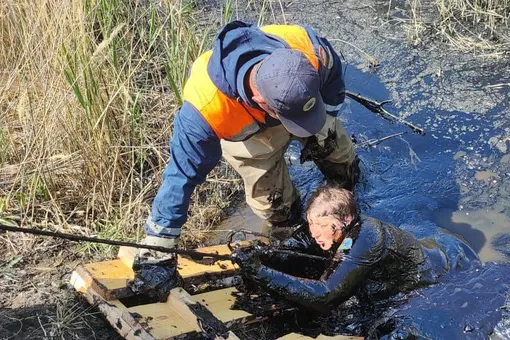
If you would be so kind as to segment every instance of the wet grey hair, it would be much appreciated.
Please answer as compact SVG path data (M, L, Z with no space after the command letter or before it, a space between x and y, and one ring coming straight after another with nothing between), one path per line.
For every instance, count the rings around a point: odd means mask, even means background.
M306 216L314 209L314 217L335 216L339 221L343 221L350 215L354 221L358 218L358 210L352 193L345 189L336 186L326 185L318 189L311 195L306 208Z

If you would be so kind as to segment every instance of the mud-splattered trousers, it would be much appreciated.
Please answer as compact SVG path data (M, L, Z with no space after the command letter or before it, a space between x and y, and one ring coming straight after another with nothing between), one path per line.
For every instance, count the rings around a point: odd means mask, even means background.
M298 193L290 178L284 155L287 148L292 140L297 140L305 147L308 138L299 138L292 135L281 125L278 126L271 127L243 142L235 142L221 141L223 156L229 163L241 176L244 182L246 200L253 212L262 218L274 223L286 220L289 216L292 204L298 199ZM317 136L319 148L326 143L334 146L331 152L326 157L316 160L321 171L323 167L330 169L331 177L342 177L352 165L355 157L353 145L339 119L328 114L326 124L321 132ZM334 133L334 139L326 141L325 140Z
M478 256L466 243L449 233L442 233L419 240L409 232L372 218L362 218L345 236L352 239L352 248L346 249L337 246L329 255L330 261L326 267L324 263L319 277L313 277L313 272L322 267L320 263L308 263L302 258L276 255L268 259L263 259L264 264L252 278L262 287L279 294L287 299L318 310L322 310L332 303L338 304L355 295L364 300L386 298L399 292L404 292L438 282L441 277L453 270L467 269L474 263L479 263ZM297 230L292 237L283 243L283 247L317 255L325 255L310 236L306 226ZM407 225L408 230L413 228Z

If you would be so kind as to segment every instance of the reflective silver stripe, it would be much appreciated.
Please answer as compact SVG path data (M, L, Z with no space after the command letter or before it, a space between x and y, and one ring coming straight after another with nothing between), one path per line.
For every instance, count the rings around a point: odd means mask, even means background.
M152 221L152 217L153 216L149 215L145 223L146 230L147 229L148 229L154 234L160 235L175 236L175 237L179 236L181 232L181 228L174 228L164 227L159 225Z
M330 105L325 103L325 105L326 111L330 111L329 112L333 111L337 111L341 108L342 104L340 104L336 106Z
M260 130L260 128L257 122L255 122L251 124L244 127L239 133L235 135L230 138L224 138L227 140L236 142L239 141L243 141L250 137L254 134Z

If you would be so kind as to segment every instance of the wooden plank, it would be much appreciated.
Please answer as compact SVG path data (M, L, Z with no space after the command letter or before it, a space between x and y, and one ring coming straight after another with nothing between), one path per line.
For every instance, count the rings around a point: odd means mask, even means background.
M127 282L134 277L133 271L125 266L120 260L112 260L88 264L76 267L72 274L71 283L75 282L80 288L75 289L83 293L90 287L92 289L98 294L102 296L107 301L129 296L134 294L127 286Z
M155 303L144 305L131 307L127 309L130 313L135 313L141 316L140 320L144 320L145 326L150 330L150 334L156 339L166 339L186 335L190 335L202 332L202 328L199 326L197 315L190 309L190 305L197 305L198 303L187 292L180 288L176 288L171 290L168 300L164 303ZM228 339L234 340L239 338L232 332L228 332ZM220 336L216 338L222 339Z
M134 278L134 273L131 268L132 262L132 257L135 254L136 248L120 247L119 254L119 259L87 264L77 267L75 271L85 285L91 287L107 301L132 296L133 292L127 287L127 283ZM229 261L221 261L209 264L203 263L197 263L190 259L179 256L178 261L178 270L185 282L185 286L194 286L197 291L202 291L215 288L214 283L221 282L221 286L231 285L235 282L231 279L225 281L224 278L235 273L238 268ZM197 249L200 251L209 253L228 254L230 251L226 245L209 247Z
M261 317L258 318L248 312L241 310L231 310L234 304L236 299L231 293L237 292L237 288L231 287L223 289L200 294L194 295L190 298L203 304L221 321L229 327L239 324L245 324L256 321L262 321Z
M144 305L129 307L128 310L131 313L136 313L141 316L138 322L143 322L146 327L150 330L150 334L156 339L166 339L175 337L179 335L183 335L200 332L200 328L197 326L196 321L190 322L186 319L168 302L162 303L155 303Z
M71 283L75 289L83 294L90 303L97 306L117 332L126 339L131 340L160 340L195 334L202 331L197 321L196 315L189 309L188 304L197 304L188 293L180 288L173 289L168 299L165 303L154 303L126 308L119 300L107 301L98 293L75 271L71 278ZM229 331L227 339L234 340L239 339L233 332Z
M338 335L334 336L328 336L321 334L318 337L314 338L306 336L301 334L295 333L290 333L282 337L278 338L278 340L303 340L308 339L313 340L311 339L320 340L361 340L365 339L363 337L351 336Z
M214 274L223 273L228 274L233 272L239 268L228 260L214 262L206 259L198 262L186 257L179 255L178 258L178 270L180 275L185 279L201 276L205 274ZM131 268L132 266L133 260L138 251L137 249L128 247L120 247L118 254L118 258L123 262L125 266ZM196 249L197 251L205 253L227 255L231 253L227 245L219 245L215 246L200 248Z
M134 274L132 270L124 265L121 261L117 260L113 260L101 262L88 264L84 266L91 274L96 280L100 282L109 290L121 289L126 287L128 281L134 279Z
M127 258L134 253L132 248L119 253L120 259L88 264L77 267L71 276L71 283L75 289L83 294L91 304L95 304L121 336L130 340L159 340L195 334L202 331L197 318L204 324L228 334L228 339L238 339L234 333L224 328L239 324L261 321L266 317L256 317L245 311L231 309L237 298L231 294L238 291L234 288L227 288L192 296L182 288L173 289L166 303L156 303L127 307L118 299L133 296L133 292L127 286L128 281L135 277ZM181 275L186 280L196 279L200 282L205 281L214 288L211 282L215 275L232 280L232 274L238 269L229 261L208 264L207 260L197 263L188 258L180 257L178 268ZM227 255L230 251L227 246L215 246L198 249L200 251ZM231 276L220 276L225 273Z
M177 262L177 268L183 279L188 279L194 277L201 276L205 274L229 274L234 272L239 268L231 262L233 261L219 261L212 263L208 264L198 263L191 259L179 256ZM212 247L196 249L202 252L212 253L218 251L219 254L230 254L230 250L225 246L215 246L217 247ZM228 252L223 251L226 249Z
M176 288L171 291L168 300L179 313L182 317L191 322L195 322L198 328L202 328L198 323L199 317L203 320L200 322L213 323L217 323L223 327L226 328L226 327L217 317L210 308L206 307L203 303L197 301L189 294L185 290L181 288ZM191 306L199 306L208 311L210 315L205 319L202 317L205 315L197 315L195 311L192 310ZM239 339L232 331L227 331L228 334L227 339L234 340ZM219 335L217 338L221 338Z
M74 288L81 293L88 301L91 305L95 305L106 318L115 330L123 337L128 340L155 340L153 336L147 332L147 331L118 300L111 301L107 301L87 283L82 278L76 271L73 273L70 281Z

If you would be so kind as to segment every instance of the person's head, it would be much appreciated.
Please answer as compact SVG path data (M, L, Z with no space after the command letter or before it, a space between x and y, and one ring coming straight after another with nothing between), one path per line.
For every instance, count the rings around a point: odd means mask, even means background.
M354 220L358 218L358 212L354 198L350 191L340 188L332 186L323 186L313 193L310 198L306 210L306 215L309 225L310 233L320 247L324 250L328 250L334 245L341 243L345 237L345 228Z
M299 137L309 137L318 133L323 127L326 121L326 109L320 93L320 76L312 64L301 51L282 48L276 50L270 55L254 66L250 74L249 86L253 94L252 99L265 111L274 118L279 119L289 132Z

